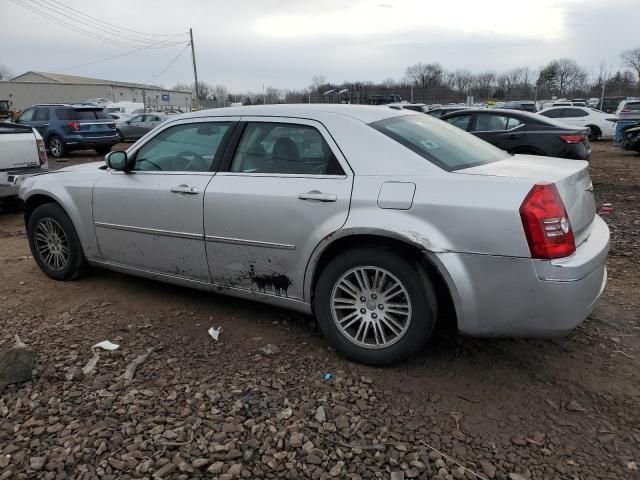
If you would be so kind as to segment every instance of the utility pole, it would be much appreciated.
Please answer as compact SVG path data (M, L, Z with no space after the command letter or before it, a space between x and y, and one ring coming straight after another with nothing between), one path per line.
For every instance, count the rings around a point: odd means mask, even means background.
M190 28L190 41L192 57L193 68L195 80L195 89L194 87L195 95L195 101L196 109L199 109L198 86L198 80L196 64L195 53L192 28Z

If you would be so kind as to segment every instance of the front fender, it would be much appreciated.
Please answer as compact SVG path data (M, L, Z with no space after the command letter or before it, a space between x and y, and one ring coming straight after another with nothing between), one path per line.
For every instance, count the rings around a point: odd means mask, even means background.
M31 178L23 184L20 190L20 196L25 203L37 195L49 197L60 205L70 218L75 228L83 248L84 253L87 258L101 257L93 226L92 201L92 193L93 187L103 172L99 172L82 172L82 175L75 175L71 173L52 173Z

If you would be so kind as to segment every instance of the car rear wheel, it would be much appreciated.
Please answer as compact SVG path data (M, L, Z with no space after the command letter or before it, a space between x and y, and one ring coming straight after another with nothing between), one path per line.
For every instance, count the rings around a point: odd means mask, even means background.
M27 229L30 248L35 261L44 273L56 280L70 280L78 276L82 271L86 262L76 231L70 219L61 207L53 203L47 203L36 208L29 218Z
M437 311L437 302L433 286L423 268L392 251L376 248L362 248L346 252L332 260L323 270L318 280L315 298L315 311L321 329L326 339L341 353L352 360L371 365L389 365L405 359L420 349L426 342L433 330Z
M589 137L589 141L595 141L599 139L602 135L602 133L600 129L596 126L588 126L590 129Z
M105 155L111 151L111 146L107 146L109 147L96 147L96 152L100 155Z
M67 151L66 147L63 141L57 135L52 135L48 141L48 148L52 156L56 158L60 158L66 155Z

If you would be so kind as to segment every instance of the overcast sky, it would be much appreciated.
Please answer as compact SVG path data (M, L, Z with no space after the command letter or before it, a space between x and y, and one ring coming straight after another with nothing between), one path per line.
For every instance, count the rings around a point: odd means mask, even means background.
M9 66L16 75L29 70L63 73L134 82L154 82L169 87L178 82L193 82L193 72L188 48L163 74L159 75L184 48L184 44L161 48L146 48L111 60L75 68L68 68L127 53L136 47L112 45L57 24L13 2L26 3L41 13L122 43L133 45L140 38L163 42L171 38L131 33L178 34L193 27L199 80L227 85L232 91L261 90L263 84L283 88L304 88L310 84L313 75L323 75L331 82L362 80L382 81L387 78L402 79L406 66L419 62L440 62L445 69L502 70L518 66L527 66L536 69L553 58L571 57L594 73L602 60L615 69L620 66L620 51L639 46L640 0L371 0L143 0L82 1L78 0L0 0L0 63ZM92 20L82 23L73 18L80 14L61 9L65 5L114 25L110 27ZM189 37L182 35L172 41L186 41Z

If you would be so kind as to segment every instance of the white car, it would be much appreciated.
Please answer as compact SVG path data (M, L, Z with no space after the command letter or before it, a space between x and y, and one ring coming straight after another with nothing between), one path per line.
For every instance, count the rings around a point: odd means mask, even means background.
M570 125L581 126L590 128L590 133L589 140L593 141L603 137L614 137L614 124L606 119L613 117L611 115L593 108L578 106L562 106L543 109L537 114L556 119L562 123Z

